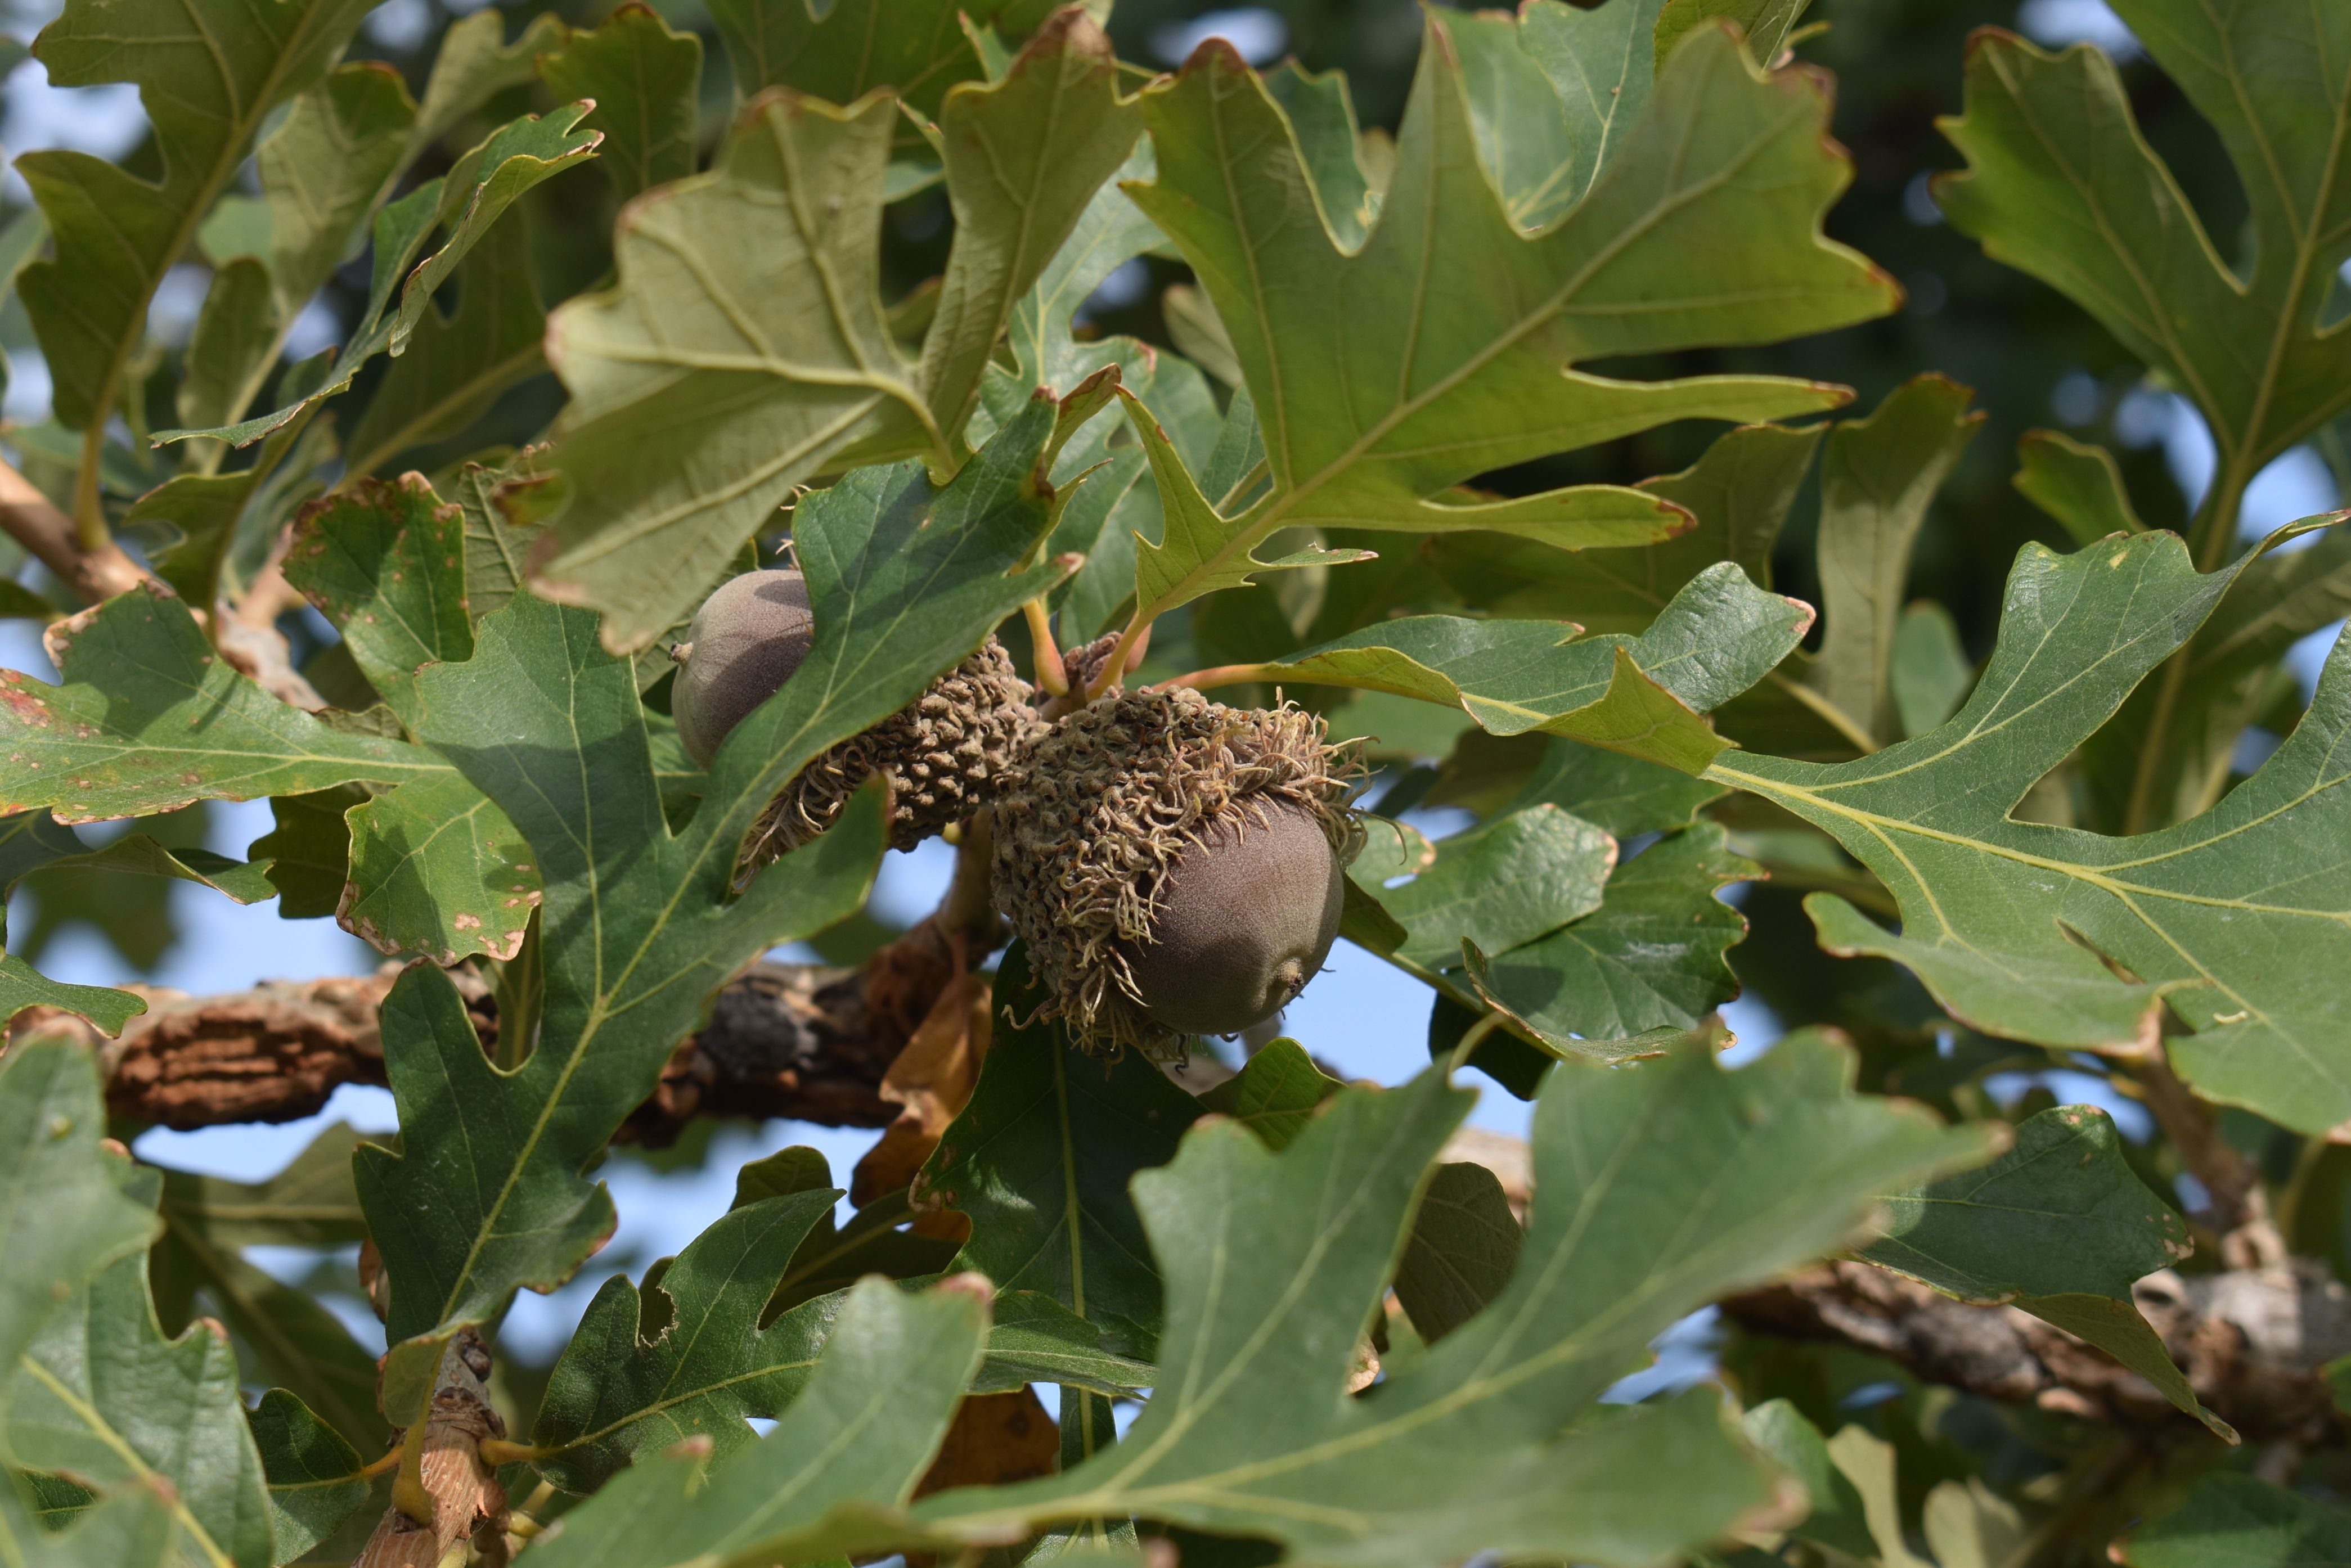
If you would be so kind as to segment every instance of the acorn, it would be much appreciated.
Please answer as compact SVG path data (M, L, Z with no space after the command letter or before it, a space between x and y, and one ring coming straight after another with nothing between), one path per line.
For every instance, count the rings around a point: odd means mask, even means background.
M1323 722L1290 705L1266 711L1227 708L1187 688L1111 694L1064 718L1022 750L997 793L994 878L997 906L1027 946L1032 970L1048 993L1040 1014L1062 1020L1080 1046L1095 1051L1136 1047L1155 1056L1179 1055L1186 1035L1236 1033L1280 1012L1319 971L1336 936L1343 903L1343 870L1359 840L1345 804L1353 764L1343 748L1326 744Z
M680 664L672 688L672 714L685 750L705 770L726 735L796 673L812 643L814 620L804 576L796 569L768 569L742 574L720 585L703 604L689 625L686 639L672 651Z
M993 638L898 712L816 757L779 791L760 816L746 846L744 867L753 868L802 846L828 828L855 790L878 773L890 782L890 841L896 848L908 849L984 806L1020 740L1043 727L1029 701L1031 691ZM798 570L781 569L747 573L720 586L699 610L674 655L681 661L671 706L685 749L706 768L731 730L794 676L807 655L815 629L805 583Z

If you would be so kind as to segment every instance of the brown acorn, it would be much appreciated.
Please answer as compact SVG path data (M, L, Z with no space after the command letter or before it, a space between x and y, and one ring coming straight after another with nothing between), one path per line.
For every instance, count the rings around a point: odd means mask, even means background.
M992 639L904 708L865 732L839 743L807 764L771 801L752 831L744 855L747 867L761 865L808 842L830 826L856 788L879 773L890 781L890 843L907 849L985 805L1017 742L1041 726L1008 653ZM744 574L716 590L690 626L673 693L673 713L688 753L707 766L728 732L797 673L811 642L814 626L801 574L789 569Z
M1227 708L1187 688L1109 695L1062 719L1022 751L997 793L995 882L997 906L1027 945L1031 967L1049 994L1044 1015L1061 1019L1087 1049L1140 1048L1157 1056L1177 1054L1186 1034L1235 1033L1280 1012L1319 971L1336 935L1357 830L1343 804L1351 787L1343 751L1325 743L1322 722L1290 706L1267 711Z

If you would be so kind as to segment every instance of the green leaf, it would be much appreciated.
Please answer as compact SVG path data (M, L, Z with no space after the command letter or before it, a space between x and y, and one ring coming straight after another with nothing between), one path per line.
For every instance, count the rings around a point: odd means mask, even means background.
M1117 65L1108 38L1082 9L1060 10L1019 55L1004 79L984 86L968 82L947 92L938 117L956 234L915 379L938 430L954 432L978 402L983 371L1019 305L1063 245L1099 187L1125 161L1142 130L1143 115L1135 101L1117 94Z
M349 867L333 909L340 924L387 954L420 953L445 965L475 954L513 959L543 891L531 852L512 823L474 784L452 771L392 789L344 811ZM474 637L465 591L464 520L460 507L444 504L420 474L392 483L371 481L305 512L284 565L287 575L334 622L363 673L393 711L413 725L423 718L413 688L415 671L427 664L462 661L473 655Z
M1620 840L1690 826L1698 810L1721 794L1720 788L1677 770L1558 737L1547 737L1541 761L1511 806L1513 810L1546 801L1604 829Z
M156 431L152 436L158 445L201 435L242 446L277 430L316 403L350 389L361 367L381 353L403 354L428 313L434 296L523 193L592 155L601 137L575 129L588 107L577 104L506 124L456 161L451 171L375 212L372 273L367 310L334 364L333 378L275 410L219 428ZM423 254L432 234L446 230L439 248Z
M368 1501L371 1487L358 1449L285 1389L266 1390L248 1421L266 1474L276 1562L293 1562L327 1539Z
M1041 1293L1104 1331L1105 1345L1118 1353L1148 1355L1159 1332L1161 1282L1128 1187L1137 1171L1166 1162L1201 1106L1137 1052L1104 1062L1076 1052L1060 1025L1034 1019L1039 1000L1023 948L1016 944L1006 955L996 978L996 1005L1015 1022L1000 1021L970 1100L913 1183L918 1205L957 1210L971 1218L972 1232L953 1266L981 1272L1003 1290Z
M1489 471L1688 417L1761 419L1831 407L1843 394L1808 383L1739 376L1655 384L1608 379L1573 368L1578 361L1691 346L1769 340L1881 315L1893 298L1886 280L1818 234L1817 215L1845 179L1822 135L1824 103L1801 78L1760 78L1726 35L1695 36L1673 57L1622 151L1579 205L1538 236L1521 234L1476 161L1473 118L1448 22L1434 15L1379 224L1356 254L1343 253L1322 219L1280 110L1227 45L1205 48L1174 84L1145 96L1159 175L1131 192L1198 273L1231 337L1264 429L1272 489L1214 535L1200 527L1180 546L1174 525L1154 576L1139 572L1139 611L1152 616L1231 579L1273 531L1293 524L1429 532L1463 526L1523 531L1562 545L1637 544L1672 533L1679 511L1644 493L1578 489L1466 507L1443 498L1452 487Z
M301 0L213 17L191 29L183 8L167 0L135 0L127 5L77 0L36 41L35 49L55 87L136 81L161 153L161 179L152 182L86 152L55 150L24 155L16 163L47 217L57 243L55 258L26 266L18 286L49 366L58 419L84 433L75 512L85 527L98 523L98 470L108 421L123 397L129 364L145 330L147 307L162 277L193 243L199 225L247 153L250 140L275 108L323 76L369 7L368 0Z
M2119 1545L2120 1559L2134 1568L2301 1568L2351 1560L2351 1513L2246 1474L2221 1471L2202 1477L2180 1505L2134 1530Z
M452 774L406 784L352 807L344 815L350 836L349 870L336 910L338 923L387 955L419 954L448 967L471 955L512 960L544 895L531 849L503 812L465 778Z
M573 496L537 570L553 594L605 609L608 645L624 650L642 647L690 611L737 550L798 483L818 472L831 454L891 414L904 420L925 407L877 305L881 179L897 112L888 99L866 99L843 110L809 99L763 97L734 129L713 168L623 212L614 240L618 285L559 306L549 322L549 353L571 396L553 457Z
M526 586L528 557L546 525L540 506L555 482L538 468L538 449L531 448L513 454L501 463L466 462L459 471L452 487L464 518L465 596L470 615L476 620L499 609Z
M2194 816L2217 802L2233 781L2238 741L2248 725L2264 721L2283 688L2291 691L2299 684L2276 664L2298 639L2341 619L2351 607L2351 533L2337 528L2303 549L2269 554L2244 566L2211 616L2178 657L2177 668L2133 692L2117 716L2083 749L2083 772L2091 805L2100 823L2148 826Z
M445 316L434 307L421 314L415 334L380 383L349 440L348 474L377 473L409 448L461 432L507 389L545 368L541 347L546 322L534 274L528 227L520 214L496 225L473 249L460 267L458 307Z
M331 425L316 426L304 415L270 434L251 465L226 475L208 472L201 462L141 494L120 518L122 528L162 525L178 536L152 557L156 574L193 606L210 607L224 597L222 576L258 535L266 552L288 514L319 487L313 472L335 454ZM299 368L287 375L290 382L299 374Z
M615 9L596 29L569 29L561 51L538 57L538 72L559 99L597 104L584 126L603 134L598 162L623 203L648 189L695 172L703 45L694 32L677 33L651 6L632 1Z
M939 118L946 92L957 83L986 78L985 66L958 14L981 26L1013 5L1003 0L839 0L825 7L803 0L716 0L708 7L728 57L737 89L747 99L775 86L837 104L852 104L880 87L891 88L925 120Z
M1499 535L1470 533L1437 537L1426 546L1432 563L1467 603L1501 614L1572 618L1594 630L1632 632L1646 628L1684 586L1718 562L1733 562L1757 585L1770 586L1772 552L1827 426L1797 429L1761 424L1736 429L1717 439L1696 464L1677 473L1645 481L1639 487L1690 513L1696 522L1687 533L1636 549L1574 552Z
M1667 836L1613 870L1598 908L1530 945L1494 949L1470 964L1470 981L1481 998L1530 1027L1555 1049L1585 1049L1583 1043L1631 1040L1659 1031L1690 1031L1740 991L1726 961L1727 950L1747 934L1746 918L1716 896L1723 886L1757 877L1760 867L1728 848L1724 828L1708 821Z
M1974 682L1974 668L1960 643L1956 624L1947 608L1931 601L1921 601L1906 608L1895 628L1887 675L1894 713L1906 739L1941 726L1956 711Z
M1817 893L1806 901L1828 950L1892 957L1913 970L1952 1014L1983 1032L2060 1047L2131 1051L2156 1048L2166 1007L2189 1032L2167 1043L2177 1067L2208 1097L2251 1106L2295 1129L2316 1131L2351 1116L2351 1072L2325 961L2351 909L2342 735L2351 725L2351 656L2338 648L2300 725L2278 753L2210 812L2179 826L2126 839L2019 822L2008 814L2027 791L2116 711L2135 684L2196 631L2236 574L2198 575L2178 536L2150 533L2101 543L2067 557L2029 545L2012 572L1997 648L1967 705L1945 726L1850 763L1824 764L1750 755L1713 764L1705 776L1755 792L1826 831L1874 872L1898 903L1903 933L1890 934L1842 898Z
M641 1290L617 1274L600 1290L552 1372L532 1438L536 1465L546 1478L569 1492L593 1491L639 1457L699 1433L713 1441L713 1458L722 1459L755 1440L745 1417L778 1417L802 1390L840 1305L837 1298L810 1301L761 1328L761 1314L791 1255L841 1196L837 1189L818 1188L737 1207L699 1236Z
M322 1133L287 1170L266 1181L248 1185L174 1171L164 1171L160 1212L165 1230L149 1261L159 1324L167 1334L183 1328L193 1316L201 1291L253 1357L261 1379L291 1392L302 1407L299 1417L281 1411L281 1426L324 1421L340 1434L339 1442L380 1451L387 1429L375 1407L375 1361L333 1314L301 1289L279 1282L243 1259L246 1245L333 1245L365 1240L366 1231L352 1184L351 1158L359 1136L340 1124ZM277 1469L263 1438L264 1459L275 1477Z
M1809 0L1664 0L1656 26L1656 53L1663 58L1686 33L1718 18L1736 23L1745 36L1755 57L1766 65L1774 61L1785 45L1789 33L1809 6Z
M563 36L560 19L546 13L531 19L510 44L506 40L507 16L477 13L453 22L444 32L412 133L408 156L413 159L502 91L532 83L537 76L537 57L557 47Z
M358 61L340 67L294 102L285 120L257 149L257 167L269 224L266 254L281 327L288 325L340 263L412 152L418 109L399 73L380 61ZM253 387L215 420L188 419L190 425L225 424L240 417L257 387ZM460 22L445 36L444 57L468 26Z
M203 427L225 423L242 411L248 389L277 358L277 309L267 268L253 258L239 257L215 271L187 348L177 400L177 415L187 426Z
M1295 1139L1319 1108L1343 1085L1322 1073L1295 1039L1276 1038L1250 1055L1238 1074L1197 1097L1203 1110L1229 1116L1249 1127L1270 1147L1278 1151Z
M1894 738L1894 711L1890 684L1896 634L1916 541L1932 498L1986 416L1968 410L1972 392L1942 376L1928 373L1904 384L1866 418L1838 423L1828 438L1823 466L1818 551L1826 626L1819 657L1809 668L1808 681L1861 732L1882 740Z
M859 1209L847 1227L836 1227L832 1213L827 1210L794 1251L768 1299L762 1319L769 1319L819 1295L842 1291L870 1272L898 1280L940 1273L952 1262L959 1243L895 1229L912 1216L903 1188ZM814 1148L793 1147L740 1168L733 1207L739 1209L762 1199L833 1187L825 1158Z
M1437 1166L1424 1195L1393 1284L1396 1296L1423 1341L1433 1345L1473 1318L1501 1293L1515 1269L1525 1239L1496 1175L1477 1163L1447 1163Z
M839 1504L852 1500L902 1502L921 1478L979 1360L988 1314L981 1294L949 1285L914 1295L870 1280L850 1292L825 1352L806 1386L767 1438L715 1466L699 1445L684 1445L627 1469L531 1548L545 1568L664 1568L670 1564L738 1564L776 1561L759 1554L759 1543L817 1525Z
M1112 1336L1050 1295L1033 1290L1003 1293L997 1300L985 1363L973 1380L972 1393L1009 1392L1040 1381L1110 1397L1132 1397L1155 1386L1158 1372L1150 1363L1117 1354L1109 1347Z
M474 638L465 594L461 512L442 503L421 474L392 482L368 481L304 511L283 566L288 579L334 623L369 681L404 722L413 724L422 714L412 690L415 671L428 663L463 661L473 654Z
M2199 408L2219 448L2218 514L2199 524L2199 545L2208 567L2229 545L2243 485L2268 462L2351 403L2351 340L2320 327L2335 270L2351 254L2351 171L2335 152L2351 123L2339 63L2351 45L2351 18L2328 6L2272 14L2176 0L2119 0L2120 16L2219 135L2243 186L2252 228L2242 275L2224 259L2170 171L2143 138L2112 61L2086 45L2053 57L2007 33L1980 33L1970 47L1964 116L1941 122L1970 167L1938 182L1937 199L1956 227L1984 244L1987 254L2056 286Z
M1366 1314L1386 1284L1423 1173L1467 1106L1435 1068L1399 1090L1347 1088L1280 1155L1238 1126L1203 1124L1169 1167L1136 1179L1156 1252L1167 1262L1169 1299L1159 1390L1117 1448L1060 1477L1012 1490L949 1492L915 1510L928 1538L978 1542L1058 1521L1135 1514L1221 1533L1269 1537L1311 1563L1422 1564L1492 1550L1506 1556L1647 1562L1708 1536L1764 1494L1761 1480L1722 1430L1711 1392L1593 1422L1592 1404L1660 1329L1698 1301L1831 1247L1890 1170L1921 1171L1959 1157L1979 1140L1851 1091L1852 1058L1824 1042L1795 1041L1740 1074L1721 1073L1703 1051L1628 1069L1557 1067L1537 1109L1533 1214L1518 1267L1498 1300L1365 1399L1338 1397Z
M178 1521L158 1490L142 1488L112 1497L79 1515L63 1532L54 1532L29 1511L13 1485L0 1487L0 1550L10 1553L10 1562L30 1568L161 1568L179 1561L180 1535Z
M2066 528L2077 545L2087 545L2113 533L2137 533L2146 529L2132 506L2119 470L2111 453L2104 446L2081 442L2057 431L2038 430L2026 431L2018 443L2019 468L2011 482L2020 493Z
M1508 735L1537 731L1569 737L1697 774L1729 746L1698 715L1726 701L1769 673L1798 643L1812 621L1809 606L1757 589L1734 565L1725 562L1698 574L1638 638L1614 633L1577 639L1574 627L1552 623L1425 616L1385 621L1276 661L1218 670L1218 680L1308 682L1391 692L1463 709L1490 733Z
M1396 956L1426 968L1458 967L1465 940L1498 951L1530 942L1600 907L1604 888L1616 862L1617 846L1610 836L1554 806L1542 805L1500 817L1437 845L1435 865L1398 887L1366 888L1408 933Z
M1746 1438L1803 1486L1811 1504L1809 1515L1791 1532L1794 1534L1864 1560L1877 1557L1880 1552L1869 1529L1863 1497L1834 1462L1822 1433L1786 1398L1775 1398L1747 1411L1740 1421Z
M0 738L19 765L6 776L11 794L0 814L48 806L60 823L90 822L169 811L203 798L243 799L314 791L357 779L388 784L444 773L448 764L415 746L331 727L273 697L215 655L183 600L153 588L118 597L51 631L62 647L62 686L50 687L16 671L0 671Z
M347 784L325 791L271 798L274 830L252 842L246 853L257 864L266 864L266 875L280 895L280 915L287 919L332 916L340 906L348 874L350 841L345 813L373 796L365 785Z
M150 1303L143 1254L115 1262L74 1294L16 1363L6 1406L6 1438L12 1460L27 1469L70 1474L97 1488L162 1484L194 1556L203 1562L245 1568L269 1568L273 1561L270 1510L259 1455L247 1428L235 1354L220 1324L201 1321L176 1341L163 1337Z
M0 1369L12 1370L52 1313L91 1275L142 1249L157 1229L152 1212L122 1194L123 1162L100 1147L107 1130L96 1056L72 1044L35 1035L0 1054L0 1235L10 1266L0 1273Z
M154 1215L122 1193L124 1161L102 1148L106 1124L97 1059L78 1045L36 1035L15 1043L0 1059L0 1250L9 1263L0 1273L0 1386L47 1321L94 1273L137 1252L154 1231ZM10 1476L0 1475L0 1554L28 1568L159 1568L176 1557L178 1524L160 1489L139 1488L99 1504L63 1535L52 1535L30 1512Z
M1888 1199L1882 1236L1859 1255L1964 1301L2014 1303L2087 1339L2143 1375L2181 1408L2232 1440L2233 1431L2200 1406L2157 1336L2132 1304L2131 1286L2139 1278L2188 1258L2195 1251L2185 1221L2144 1186L2126 1160L2111 1119L2095 1106L2067 1106L2044 1110L2019 1126L2013 1148L1988 1165Z
M1455 29L1481 165L1500 193L1514 225L1528 233L1548 227L1588 195L1602 171L1619 154L1650 98L1656 64L1667 52L1657 34L1658 0L1640 0L1600 13L1557 3L1529 7L1520 16L1485 15L1465 19Z
M423 1396L440 1336L486 1318L517 1286L549 1289L569 1276L612 1226L611 1199L581 1173L625 1116L653 1092L672 1046L694 1027L716 987L762 950L829 926L862 904L883 842L878 786L812 845L764 869L737 896L736 862L746 833L779 788L820 752L897 710L978 645L1002 616L1057 579L1050 571L1008 578L1049 526L1049 506L1029 485L1056 418L1043 401L1002 432L942 491L914 463L858 472L798 508L794 541L818 618L817 639L795 679L727 737L692 821L674 835L664 817L632 668L597 645L594 617L520 595L476 628L472 659L429 667L415 680L421 730L523 833L545 883L546 976L538 1042L518 1070L501 1073L486 1060L455 992L437 972L412 968L383 1005L385 1064L401 1114L402 1153L361 1149L359 1187L391 1285L386 1409L405 1412Z

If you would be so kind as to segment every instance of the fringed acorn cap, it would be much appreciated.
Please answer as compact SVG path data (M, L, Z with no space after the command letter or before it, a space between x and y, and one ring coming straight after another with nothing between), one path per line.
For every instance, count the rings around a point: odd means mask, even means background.
M987 805L1022 741L1044 728L1029 701L1031 689L1018 674L1007 651L993 638L898 713L820 754L783 787L760 817L746 844L745 865L755 868L799 847L828 829L856 789L878 773L890 781L890 844L907 850Z
M1290 705L1266 711L1227 708L1189 689L1113 693L1062 719L1021 753L998 789L994 877L997 905L1027 946L1031 967L1049 994L1043 1015L1061 1019L1085 1049L1114 1051L1130 1045L1159 1057L1180 1053L1184 1032L1152 1015L1160 1011L1137 980L1135 955L1169 934L1158 928L1170 915L1165 898L1181 867L1186 888L1228 887L1232 879L1196 871L1203 857L1256 852L1268 834L1285 839L1285 863L1295 865L1298 819L1320 830L1323 849L1290 901L1304 913L1286 961L1298 974L1290 995L1318 968L1336 929L1340 868L1351 856L1357 830L1343 804L1353 784L1345 753L1325 742L1323 722ZM1263 990L1257 979L1219 975L1211 942L1186 980L1212 994L1221 986L1246 998ZM1290 998L1273 996L1268 1014Z

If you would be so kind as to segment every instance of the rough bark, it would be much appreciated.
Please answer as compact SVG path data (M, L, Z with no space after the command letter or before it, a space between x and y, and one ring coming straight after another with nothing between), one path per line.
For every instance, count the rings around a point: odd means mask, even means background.
M653 1096L630 1116L615 1140L663 1147L674 1140L695 1116L788 1117L834 1126L884 1127L899 1111L879 1095L883 1075L952 974L949 943L926 921L860 969L759 963L720 991L709 1026L676 1047ZM101 1055L112 1115L183 1130L224 1124L290 1121L318 1112L340 1085L386 1083L375 1012L401 968L388 964L371 976L264 984L249 992L199 997L159 988L128 987L150 1005L112 1041L73 1014L49 1009L27 1009L6 1031L10 1041L39 1034L79 1037ZM496 1040L496 1002L467 971L455 971L487 1050Z
M2148 1383L2083 1342L2015 1307L1966 1304L1872 1265L1840 1260L1725 1300L1724 1313L1750 1331L1790 1338L1842 1343L1882 1355L1923 1378L2009 1403L2030 1403L2089 1418L2133 1428L2189 1423ZM2346 1427L2322 1371L2326 1363L2351 1351L2351 1293L2313 1260L2296 1259L2284 1266L2186 1276L2165 1270L2138 1282L2135 1299L2204 1403L2252 1441L2284 1440L2304 1448L2343 1439Z

